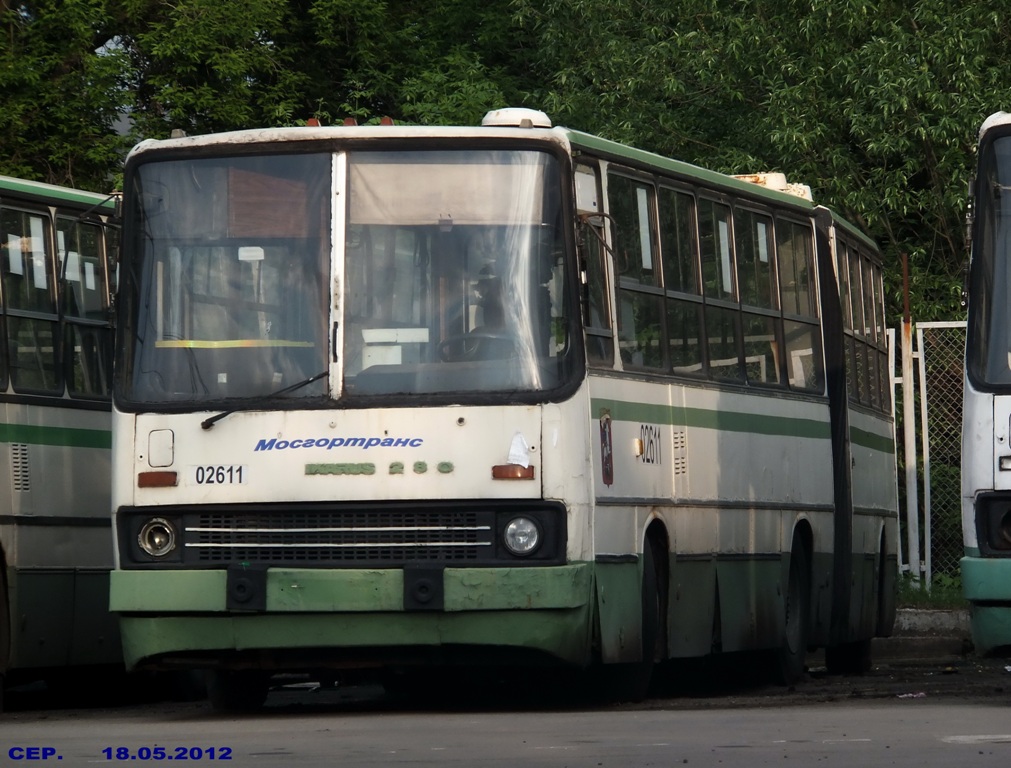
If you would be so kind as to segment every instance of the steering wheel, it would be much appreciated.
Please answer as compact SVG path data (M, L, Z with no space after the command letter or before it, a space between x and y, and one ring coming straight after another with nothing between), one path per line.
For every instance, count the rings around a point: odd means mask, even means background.
M503 359L515 356L518 347L516 337L508 333L478 330L470 333L448 336L439 343L437 349L440 360L447 362L454 362L467 361L478 359ZM500 347L510 349L509 354L482 356L478 352L493 350Z

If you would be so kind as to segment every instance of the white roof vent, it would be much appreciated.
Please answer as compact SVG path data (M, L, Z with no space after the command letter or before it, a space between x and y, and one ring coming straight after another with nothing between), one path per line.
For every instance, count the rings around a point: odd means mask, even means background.
M809 201L813 201L811 190L808 185L788 183L785 174L777 172L735 175L734 178L742 180L781 192L799 197Z
M505 108L489 111L482 120L482 126L501 127L542 128L552 128L551 119L543 112L537 110L525 108Z

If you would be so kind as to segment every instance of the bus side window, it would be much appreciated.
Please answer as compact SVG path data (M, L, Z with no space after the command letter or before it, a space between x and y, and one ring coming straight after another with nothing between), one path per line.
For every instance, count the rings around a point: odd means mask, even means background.
M663 297L661 287L661 271L654 233L656 212L655 191L651 184L615 174L608 174L608 203L612 224L616 229L616 265L618 288L618 333L619 349L623 365L631 368L664 369Z
M8 345L12 383L17 391L60 393L63 385L60 367L57 363L59 340L57 329L57 314L50 248L51 225L48 217L35 213L5 209L0 227L5 232L7 257L3 278L7 317Z
M75 218L57 217L57 255L61 278L61 301L64 319L64 370L70 394L92 397L105 397L109 396L112 365L112 330L109 322L107 283L104 268L106 262L103 250L103 228L97 224L80 222Z
M814 284L813 249L812 233L809 225L778 219L776 225L779 284L784 323L785 360L789 385L795 390L821 391L824 386L824 372Z
M744 375L740 357L740 316L734 277L733 250L730 207L725 204L703 198L699 202L699 227L701 262L706 305L705 316L709 374L713 379L744 381Z
M609 308L605 240L603 217L593 215L601 212L598 178L594 169L584 166L578 166L575 175L577 210L581 222L579 234L581 267L585 270L584 317L587 361L591 365L608 368L613 367L614 355L612 340L612 328Z
M701 374L703 362L701 341L702 325L702 294L699 279L698 253L695 203L693 195L661 187L659 191L658 212L663 269L664 286L666 294L666 316L668 336L668 352L672 369L679 374Z

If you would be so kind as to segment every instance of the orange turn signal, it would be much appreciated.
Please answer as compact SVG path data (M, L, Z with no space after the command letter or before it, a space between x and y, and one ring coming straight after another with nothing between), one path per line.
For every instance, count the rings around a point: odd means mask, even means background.
M152 471L139 473L137 477L137 484L139 488L166 487L173 487L178 485L178 476L176 471Z
M525 467L517 464L492 465L492 478L499 480L531 480L535 479L535 469L533 465Z

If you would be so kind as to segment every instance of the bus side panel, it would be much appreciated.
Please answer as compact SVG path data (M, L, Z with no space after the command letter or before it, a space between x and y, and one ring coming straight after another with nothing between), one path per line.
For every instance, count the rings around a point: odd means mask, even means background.
M697 558L675 556L672 571L672 580L669 594L668 623L669 653L671 657L695 657L709 654L713 649L713 639L715 615L716 567L714 558L708 556Z
M820 549L816 544L811 563L811 602L809 644L813 647L822 647L829 643L831 635L831 618L833 598L832 585L834 560L831 549L832 544L831 536L824 537L826 549ZM831 519L826 519L826 525L831 527Z
M891 423L882 416L855 409L850 409L850 448L853 468L852 575L852 595L849 605L848 640L863 640L882 634L889 634L894 623L898 536L896 469Z
M1011 560L982 556L977 527L977 495L995 490L995 448L1007 434L1008 424L995 421L995 395L977 391L967 377L963 381L964 386L962 438L961 494L964 556L960 563L963 593L970 605L970 626L974 647L977 653L985 655L1007 645L1011 639Z
M626 563L604 564L598 562L595 567L596 593L600 632L601 658L604 663L617 663L636 662L642 660L642 616L641 601L637 599L640 592L641 570L638 563Z
M103 570L33 568L29 569L9 568L7 574L10 598L11 636L11 669L21 669L70 665L117 664L122 662L118 623L115 616L109 613L109 571Z
M824 402L780 399L676 383L664 384L608 377L591 377L590 433L599 432L597 454L593 456L596 505L593 529L596 554L620 555L640 551L642 532L654 517L665 525L673 553L668 607L669 649L673 656L703 655L712 649L717 599L719 594L719 628L724 651L773 647L780 643L785 615L783 588L794 526L804 516L812 527L815 563L831 562L833 544L831 479L823 470L831 461L827 409ZM829 611L831 593L822 588L816 592L827 603L818 613ZM830 572L818 583L831 584Z
M598 453L598 435L591 430L589 436L583 428L588 422L589 399L584 385L577 394L564 402L546 404L541 408L542 418L541 432L542 492L545 499L564 501L567 511L567 558L569 562L587 562L593 559L592 529L589 524L593 510L593 453Z
M74 589L74 612L73 616L74 636L70 660L71 665L98 664L123 664L118 618L109 611L110 572L105 569L78 569L75 574Z
M7 568L11 640L10 669L24 669L82 664L109 664L122 662L116 620L108 611L108 573L112 563L109 499L110 446L109 415L106 411L5 403L2 409L9 442L0 443L0 463L10 468L0 475L10 523L0 531Z
M72 633L67 620L73 614L74 574L66 570L9 568L8 581L10 590L11 642L11 669L63 666L70 662Z
M779 640L785 620L785 612L780 585L785 584L786 561L777 555L763 558L722 558L716 563L720 602L722 651L731 652L768 647Z

